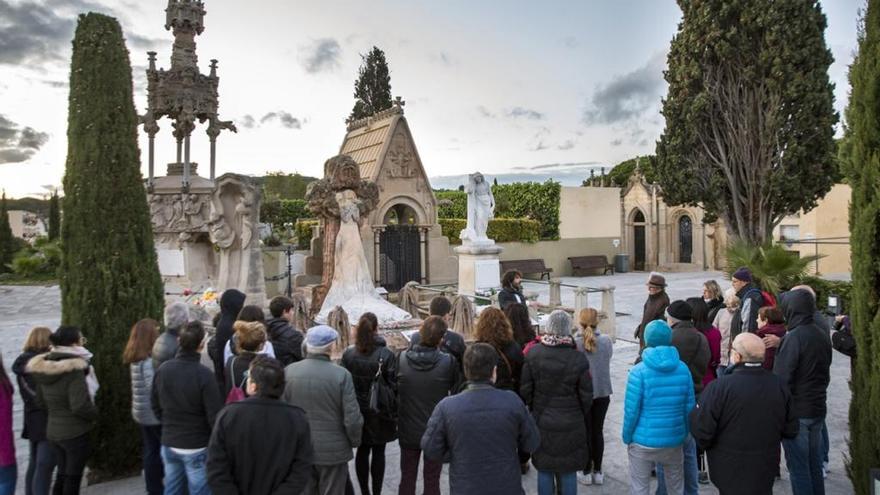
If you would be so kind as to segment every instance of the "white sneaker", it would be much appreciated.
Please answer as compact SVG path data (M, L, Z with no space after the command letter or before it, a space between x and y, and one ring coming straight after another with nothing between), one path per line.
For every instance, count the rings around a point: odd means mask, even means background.
M603 485L604 481L604 477L602 472L594 472L592 475L592 480L593 484L598 485Z
M593 484L593 476L590 474L586 474L581 471L577 471L577 480L580 484L589 486L589 485Z

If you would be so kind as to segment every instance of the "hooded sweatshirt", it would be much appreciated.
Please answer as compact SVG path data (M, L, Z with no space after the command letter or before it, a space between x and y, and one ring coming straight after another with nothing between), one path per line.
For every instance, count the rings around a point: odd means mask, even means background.
M418 450L430 416L435 406L445 397L454 393L458 384L458 367L453 357L432 347L418 345L400 354L398 370L399 416L398 430L400 447L408 449Z
M650 448L664 448L680 446L684 441L688 432L688 415L695 405L694 386L689 368L679 358L679 354L674 346L658 346L644 349L641 362L629 371L625 396L623 430L622 436L625 444L635 443Z
M832 350L830 338L814 321L816 306L813 296L805 290L796 290L784 293L781 298L780 305L787 323L788 331L782 341L776 354L773 371L787 387L792 397L792 407L794 416L800 419L825 417L827 410L827 390L830 380L830 366L832 358Z
M214 366L215 375L220 386L224 389L224 367L225 363L223 353L224 348L233 334L233 325L236 320L239 313L244 305L246 295L237 289L227 289L221 296L220 300L221 316L216 328L214 336L209 347L209 354L213 362Z

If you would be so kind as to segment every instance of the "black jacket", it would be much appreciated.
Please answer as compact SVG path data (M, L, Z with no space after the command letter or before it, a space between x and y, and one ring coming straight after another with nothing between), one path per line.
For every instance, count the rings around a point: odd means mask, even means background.
M791 393L795 418L820 418L826 415L827 388L830 381L830 368L832 357L832 350L830 337L814 323L815 301L809 292L802 290L795 290L783 294L780 303L788 330L776 354L773 372L778 375Z
M244 304L246 296L244 293L235 289L228 289L222 293L220 300L221 315L216 327L215 333L208 346L208 352L214 365L214 372L217 382L221 389L225 386L224 373L224 358L223 354L226 344L232 336L234 332L233 327L235 321Z
M589 371L589 363L584 353L578 351L573 342L546 345L547 337L543 337L541 343L533 347L526 356L522 374L520 393L535 419L541 436L540 446L533 456L533 463L538 470L557 472L571 472L584 469L589 459L587 427L591 420L590 409L592 402L592 381Z
M449 473L450 493L457 494L505 495L522 493L522 482L517 451L533 453L539 446L540 437L533 419L517 396L509 391L497 390L488 382L470 383L465 391L455 396L443 399L437 406L431 416L421 444L425 458L439 460L450 459Z
M303 359L303 343L304 337L302 333L294 328L285 318L272 318L266 322L268 338L274 349L275 356L284 366Z
M397 359L393 352L387 348L384 337L377 336L375 349L367 356L359 352L355 346L348 347L343 354L340 364L349 371L352 377L359 407L364 419L363 433L361 439L361 445L381 445L397 439L397 425L396 410L386 414L376 414L369 410L369 394L372 382L379 369L381 358L382 376L391 389L396 393L398 368Z
M526 304L526 300L521 289L503 288L498 294L498 301L500 309L504 310L508 305L516 303Z
M798 433L798 422L792 413L790 396L779 378L758 363L754 365L737 364L731 373L714 380L704 391L697 406L690 414L691 432L700 447L707 451L710 478L722 494L741 494L771 495L778 464L777 454L782 437L793 438Z
M724 304L723 299L719 297L720 298L712 299L706 302L709 309L708 322L714 322L716 316L719 310L725 307Z
M36 403L46 409L48 418L45 438L55 442L72 439L84 435L92 430L99 416L98 411L89 393L87 381L87 376L90 371L90 364L83 357L63 352L54 351L35 356L28 361L25 367L26 372L32 375L37 386Z
M675 324L672 329L672 340L671 345L677 349L679 353L680 360L688 366L694 383L695 394L699 394L703 388L703 378L708 369L711 358L711 352L706 337L696 329L691 321L682 321Z
M227 406L218 416L208 448L207 469L208 483L214 495L236 495L240 494L259 495L303 493L311 474L313 455L309 425L303 410L277 399L253 397Z
M418 450L430 415L438 402L458 389L459 375L455 358L434 348L419 345L401 353L399 358L397 379L399 396L398 413L398 425L399 443L402 448Z
M180 351L175 359L166 362L157 370L152 391L152 406L155 414L162 424L161 445L183 449L194 449L207 447L215 419L223 404L216 384L209 369L200 364L200 357L198 353Z
M495 387L501 389L513 391L515 393L519 392L524 357L521 347L514 341L510 341L502 348L494 347L498 356L496 363L496 374Z
M454 357L460 372L463 370L463 355L466 349L466 344L463 336L451 330L447 330L444 335L439 346L439 350L448 354ZM411 338L409 349L412 349L420 344L421 339L420 335L417 331Z
M165 362L172 359L176 356L179 346L178 342L179 332L180 328L169 328L159 335L153 346L151 355L153 364L153 369L156 370Z
M37 403L37 385L33 377L26 370L26 364L38 353L26 351L16 358L11 369L15 373L20 394L24 404L24 419L21 437L35 442L45 441L48 416L46 409Z

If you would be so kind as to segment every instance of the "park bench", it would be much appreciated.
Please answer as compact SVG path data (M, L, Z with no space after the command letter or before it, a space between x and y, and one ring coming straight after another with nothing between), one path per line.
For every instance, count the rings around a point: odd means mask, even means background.
M543 259L526 259L524 260L512 260L500 261L501 272L502 274L510 270L516 270L525 275L526 274L541 273L541 280L546 276L549 281L551 270L553 269L546 267Z
M584 276L588 270L594 270L599 269L603 270L603 274L607 274L610 269L612 276L614 273L614 266L608 262L606 255L591 255L589 256L584 256L570 257L568 258L571 263L573 276Z

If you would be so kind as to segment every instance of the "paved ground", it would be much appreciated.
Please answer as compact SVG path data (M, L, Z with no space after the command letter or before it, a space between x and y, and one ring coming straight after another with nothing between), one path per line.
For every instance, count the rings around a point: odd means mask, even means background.
M622 339L630 337L639 320L645 297L645 273L632 273L598 277L563 278L563 283L596 287L607 285L614 285L616 311L631 314L617 318L618 334L621 338L615 345L615 355L612 361L612 375L614 391L606 422L605 486L579 487L579 494L621 494L627 492L628 466L624 447L620 440L622 412L622 400L627 374L637 352L637 346ZM25 335L32 326L43 325L55 328L60 320L58 287L0 287L0 330L3 360L7 368L18 354ZM831 438L831 470L826 481L826 493L837 495L851 494L853 490L844 470L844 457L848 432L847 418L850 399L848 358L835 352L832 368L832 381L829 388L828 425ZM717 272L669 274L668 278L670 298L674 299L700 295L701 285L706 279L715 278L725 288L727 284ZM138 477L87 487L84 493L95 495L101 494L144 493L142 482ZM395 493L399 479L399 450L396 443L388 445L385 487L387 493ZM27 445L19 439L17 446L19 472L22 477L27 464ZM523 479L523 486L528 494L536 494L536 473L532 469ZM783 467L783 480L776 483L774 493L791 494L787 473ZM547 292L546 286L529 284L525 290L538 292L541 299L546 300ZM14 427L20 433L22 409L20 401L16 401ZM574 304L571 289L563 289L563 304ZM711 485L701 487L701 494L713 494L718 492ZM441 485L444 493L449 493L445 469ZM590 305L598 307L600 303L599 296L591 296ZM17 493L23 493L23 485L20 481Z

